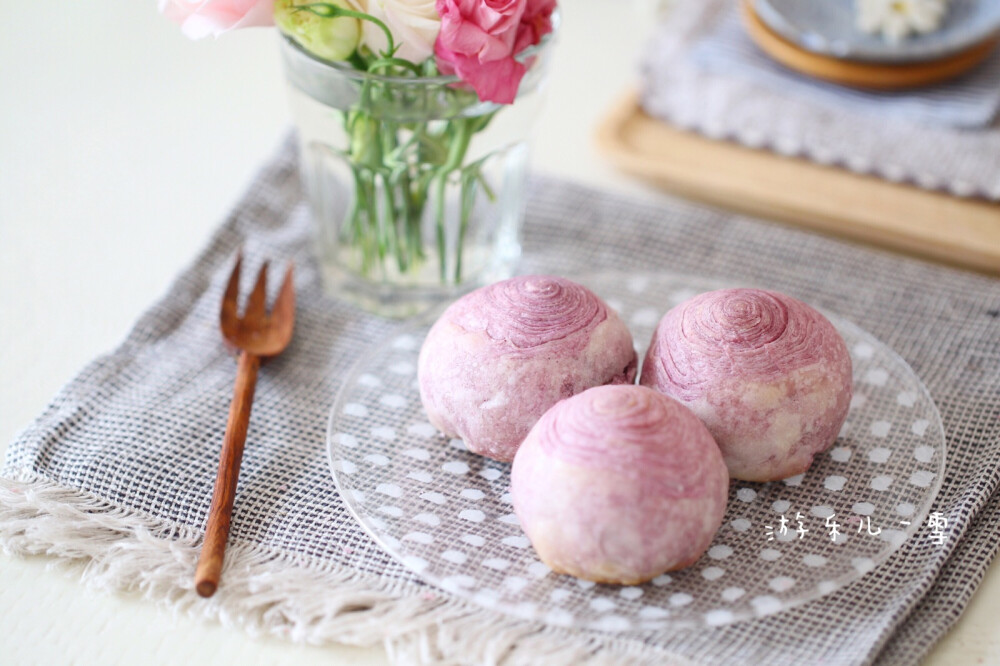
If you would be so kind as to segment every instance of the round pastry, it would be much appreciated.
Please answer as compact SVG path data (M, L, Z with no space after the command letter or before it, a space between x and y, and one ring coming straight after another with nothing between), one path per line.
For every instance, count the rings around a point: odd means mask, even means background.
M460 437L471 451L502 461L510 461L531 427L551 405L593 386L616 383L634 383L638 361L630 332L615 312L589 289L564 278L545 276L522 276L499 282L467 294L448 307L431 328L421 350L418 363L418 376L421 399L431 423L450 437Z
M554 406L539 420L518 451L512 467L511 492L516 515L541 560L553 570L600 583L634 585L694 563L709 546L724 517L730 478L718 447L701 421L680 403L648 388L631 385L595 387Z
M833 444L847 415L852 393L852 362L842 337L824 316L801 301L773 291L743 288L705 292L669 310L659 323L643 363L640 382L673 397L691 409L705 423L721 449L732 477L750 481L768 481L786 478L806 471L815 456Z

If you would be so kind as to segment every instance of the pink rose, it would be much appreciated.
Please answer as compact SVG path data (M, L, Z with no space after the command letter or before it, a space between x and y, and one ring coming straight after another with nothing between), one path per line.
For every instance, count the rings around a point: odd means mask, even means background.
M232 29L254 26L273 26L273 10L274 0L158 0L159 11L165 16L181 25L182 33L190 39L199 39L210 35L216 37Z
M525 66L514 59L516 41L522 18L527 4L527 0L436 0L436 8L441 17L441 27L435 45L439 68L445 74L453 73L473 87L481 100L507 104L514 101L520 81L526 70Z
M557 0L528 0L521 22L514 49L514 53L519 53L524 49L539 43L544 35L552 31L551 16L557 5Z

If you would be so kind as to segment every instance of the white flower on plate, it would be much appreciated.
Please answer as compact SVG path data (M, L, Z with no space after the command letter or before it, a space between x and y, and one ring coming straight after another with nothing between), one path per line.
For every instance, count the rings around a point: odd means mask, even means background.
M871 34L881 33L882 37L890 42L898 42L914 33L922 34L931 32L939 28L947 12L949 0L856 0L856 25L861 31Z

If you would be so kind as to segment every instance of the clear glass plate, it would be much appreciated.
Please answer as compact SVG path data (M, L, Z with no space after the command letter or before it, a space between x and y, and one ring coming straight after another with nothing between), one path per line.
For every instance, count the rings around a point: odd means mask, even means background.
M598 585L551 572L537 557L514 516L509 493L509 465L471 454L460 440L449 440L428 423L419 399L416 370L420 346L436 315L432 313L373 346L346 378L331 413L328 434L330 460L337 488L360 523L390 554L429 583L498 611L555 625L613 631L721 625L776 612L835 591L878 567L908 539L932 539L932 532L924 523L943 478L946 450L939 413L925 387L904 360L884 344L852 324L831 316L853 355L855 397L838 441L803 475L767 484L732 481L726 517L708 552L694 565L639 586ZM664 274L609 273L575 278L604 298L629 325L641 356L663 312L690 296L721 286L695 277Z

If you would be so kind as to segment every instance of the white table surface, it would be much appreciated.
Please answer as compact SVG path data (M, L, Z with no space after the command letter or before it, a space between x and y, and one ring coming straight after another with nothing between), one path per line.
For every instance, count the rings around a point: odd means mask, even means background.
M0 454L17 432L42 410L48 399L90 359L115 347L141 312L164 293L174 276L191 261L287 131L289 120L274 33L264 28L231 33L216 41L189 42L156 13L154 0L43 3L0 0L0 401ZM0 555L0 662L12 664L128 663L197 665L231 663L378 665L388 663L382 648L302 647L271 638L250 638L235 628L169 611L133 596L88 588L43 557L23 559ZM652 199L665 196L612 170L593 149L593 127L618 96L635 83L637 53L651 25L650 1L563 0L564 23L550 84L550 101L539 123L533 163L536 170ZM955 630L939 644L928 664L1000 663L1000 640L993 624L1000 613L1000 568L996 564Z

